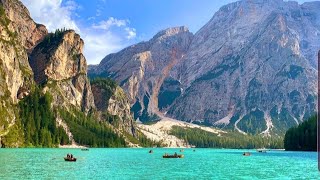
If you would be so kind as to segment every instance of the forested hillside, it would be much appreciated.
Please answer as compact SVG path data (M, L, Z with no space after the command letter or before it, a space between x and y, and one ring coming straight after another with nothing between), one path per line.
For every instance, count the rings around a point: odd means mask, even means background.
M284 142L284 148L289 151L317 151L317 116L313 116L306 121L300 124L299 126L290 128L286 133L285 135Z
M233 132L229 131L221 135L219 135L196 128L187 128L175 126L171 130L170 134L177 136L179 138L183 139L191 145L195 146L199 148L225 148L248 149L262 148L279 149L283 149L283 141L281 137L272 137L267 138L262 136L244 135L237 132Z

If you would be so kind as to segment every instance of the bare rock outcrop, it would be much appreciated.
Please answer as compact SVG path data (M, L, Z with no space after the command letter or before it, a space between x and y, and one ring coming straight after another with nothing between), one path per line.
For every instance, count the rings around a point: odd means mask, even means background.
M106 86L96 81L92 81L92 91L94 96L95 104L97 109L100 113L100 119L109 121L109 123L113 125L121 132L125 132L135 136L135 129L136 129L134 120L132 115L130 109L131 108L129 99L123 89L117 85L113 86ZM105 79L100 81L106 81Z
M72 30L68 30L66 31L58 31L55 33L50 34L40 43L36 46L30 56L30 64L33 70L35 81L39 84L45 84L47 88L46 88L54 97L54 104L57 106L63 106L68 108L70 104L80 109L86 113L95 108L93 96L91 90L90 83L87 77L87 66L85 57L83 55L83 47L84 43L80 36Z
M278 133L284 132L287 128L296 125L317 112L316 101L317 78L316 55L320 40L320 14L315 9L320 8L320 2L299 4L295 2L285 2L281 0L259 1L250 1L244 0L222 7L207 24L196 33L188 52L180 65L184 70L181 76L184 92L170 108L168 113L176 118L188 121L234 128L240 131L254 134L261 133L268 134L272 131Z
M33 48L44 36L47 32L45 28L40 25L37 25L30 17L28 10L22 5L20 1L12 0L0 0L0 137L6 136L10 131L12 129L17 129L16 121L19 120L17 116L18 112L16 105L18 101L29 94L34 83L33 78L33 73L28 62L28 50ZM20 139L11 143L10 146L15 147L19 146L22 143ZM6 141L6 139L4 138L1 140Z
M110 77L116 80L124 89L128 95L132 104L135 104L133 110L135 114L135 118L138 118L142 121L146 121L152 119L156 119L156 114L159 110L158 105L159 104L158 95L160 92L162 84L172 76L177 77L178 73L170 74L171 70L182 58L186 52L193 36L185 26L172 28L161 31L157 34L149 41L136 44L129 47L115 54L111 54L105 57L101 62L99 66L91 67L90 70L90 74L99 76Z
M21 45L26 48L26 49L29 53L34 47L36 45L46 36L48 32L45 26L40 24L35 23L31 17L29 12L27 8L18 0L2 0L0 1L7 16L7 18L11 21L11 25L14 31L17 35Z

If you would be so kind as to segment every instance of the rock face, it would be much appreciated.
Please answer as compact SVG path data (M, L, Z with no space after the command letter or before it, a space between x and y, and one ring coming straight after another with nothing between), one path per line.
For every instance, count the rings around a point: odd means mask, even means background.
M8 86L0 89L6 89L9 91L12 102L17 102L17 99L23 97L23 94L27 93L29 87L32 82L31 78L32 72L28 62L28 58L26 50L32 49L47 33L46 27L37 24L31 19L28 11L19 1L1 0L0 3L0 14L1 18L0 25L1 34L0 41L0 51L5 53L0 53L2 77L5 83L1 83L1 87L6 85Z
M34 47L34 46L40 42L48 32L45 26L40 24L35 23L30 16L30 14L28 10L20 1L16 0L0 0L0 2L2 6L6 13L7 17L11 22L11 26L13 27L13 32L17 33L18 39L21 43L20 43L29 53Z
M181 74L185 91L183 95L179 97L169 111L170 115L189 121L196 121L223 126L231 125L244 132L257 133L268 133L271 129L280 131L300 122L316 112L316 71L316 53L320 40L320 15L314 10L320 7L320 2L300 4L292 2L284 2L280 0L272 0L270 1L242 1L222 7L215 15L195 36L181 67L186 70Z
M95 108L93 96L91 90L90 83L87 77L87 66L85 57L83 55L83 47L84 43L80 36L71 30L63 32L58 31L54 34L50 34L40 43L35 47L30 56L30 60L29 61L34 73L35 81L39 84L45 84L48 90L54 97L54 104L57 106L63 106L67 108L71 105L81 108L82 111L87 112Z
M316 103L317 95L317 66L316 57L318 48L320 44L320 2L311 2L300 5L295 2L285 2L281 0L257 1L243 0L222 7L205 26L200 29L194 36L186 31L164 30L149 41L129 47L118 53L109 55L97 66L91 67L90 74L111 77L117 80L130 96L137 118L147 108L149 115L159 110L171 117L185 121L236 129L241 132L257 134L283 133L287 128L299 123L317 111ZM156 47L151 50L145 47L153 42L158 42ZM177 43L168 43L169 40Z
M158 95L160 92L161 87L165 80L170 79L170 70L180 61L187 50L193 36L186 27L176 27L167 29L160 32L149 41L140 43L129 47L116 54L111 54L103 59L99 66L95 67L91 67L91 74L94 75L96 74L113 78L123 87L129 96L131 103L135 103L134 107L135 109L135 117L143 121L150 119L154 113L158 111Z
M127 132L128 133L134 136L135 136L135 125L133 117L131 114L130 109L131 108L129 100L126 94L121 87L117 86L113 87L107 86L102 86L101 84L93 82L92 85L92 91L94 96L95 104L96 106L98 111L102 112L101 118L99 119L109 119L111 124L112 124L117 127L118 130ZM102 117L107 113L108 115L112 115L112 117ZM111 90L109 89L112 88Z
M0 137L6 135L13 128L17 128L14 126L17 119L17 109L14 107L18 100L29 94L31 88L34 83L33 78L33 74L28 62L28 57L27 53L29 49L31 49L43 38L47 31L43 26L37 24L30 18L28 10L18 1L14 0L0 0ZM11 146L17 146L20 142L16 142Z

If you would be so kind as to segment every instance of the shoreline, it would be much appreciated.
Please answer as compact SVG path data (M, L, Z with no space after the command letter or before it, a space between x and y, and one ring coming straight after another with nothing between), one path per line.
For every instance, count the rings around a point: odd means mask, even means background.
M59 145L58 148L65 149L80 149L87 148L89 147L77 145L71 144L73 145Z
M92 148L83 146L71 145L63 145L63 146L47 148L49 147L15 147L9 148L11 147L4 148L0 148L1 149L177 149L181 150L182 149L186 150L199 149L203 149L222 150L244 150L255 151L258 149L247 149L229 148L206 148L188 147L94 147ZM266 151L272 151L299 152L304 152L317 153L317 151L287 151L284 149L266 149Z

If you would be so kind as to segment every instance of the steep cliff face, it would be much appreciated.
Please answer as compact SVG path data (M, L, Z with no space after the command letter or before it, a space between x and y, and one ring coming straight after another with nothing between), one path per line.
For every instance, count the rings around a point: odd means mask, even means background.
M157 114L159 112L158 103L159 105L158 97L162 85L166 80L170 80L170 76L175 76L175 74L170 75L170 70L178 63L186 52L193 36L186 27L176 27L167 29L160 32L149 41L140 43L129 47L116 54L110 54L103 59L99 66L93 67L90 68L90 73L93 77L95 75L114 78L125 90L129 96L131 103L135 104L133 108L136 118L140 118L140 120L145 121L151 118L152 119L153 114Z
M26 94L30 88L30 84L32 84L31 75L32 77L32 71L29 65L28 61L27 50L31 49L46 35L47 31L45 27L38 25L31 19L28 11L20 2L15 0L11 1L7 0L0 0L0 14L1 18L0 25L1 35L0 39L1 47L1 52L6 52L0 54L2 69L1 67L2 76L6 83L1 83L2 86L8 86L1 89L7 89L10 93L11 100L16 103L18 98L22 98ZM16 77L13 80L12 77Z
M293 2L285 2L281 0L261 1L249 1L245 0L222 7L208 23L196 34L181 66L185 71L181 74L183 87L185 91L168 111L171 116L188 121L196 121L208 124L234 127L240 131L252 133L267 133L271 130L278 132L297 124L316 112L316 90L317 86L316 65L316 53L320 40L320 14L314 10L320 7L320 2L300 4Z
M30 60L29 61L34 73L34 78L37 83L45 85L45 90L49 91L54 96L54 105L61 107L69 108L72 105L79 108L81 111L88 112L95 108L93 96L91 90L90 83L87 77L87 67L86 60L82 52L84 43L80 36L72 30L62 32L58 31L54 34L50 34L40 43L35 47L30 56Z
M242 0L222 7L205 26L194 35L187 32L170 29L163 31L147 42L140 43L127 48L118 53L109 55L98 65L90 69L90 74L101 76L108 76L117 80L130 96L136 119L161 111L171 117L185 121L236 129L241 132L257 134L283 133L287 128L299 123L317 111L316 103L317 73L316 56L320 40L320 23L319 2L311 2L300 5L295 2L286 2L281 0L259 1ZM146 48L153 42L158 42L156 48ZM167 43L172 41L177 43Z
M18 34L20 43L29 53L33 48L33 47L41 41L48 32L45 26L40 24L35 23L30 16L30 14L27 8L18 0L1 0L0 2L5 10L7 17L11 22L11 24L14 30L14 32Z
M34 45L38 43L47 32L44 27L33 22L29 15L28 10L18 1L0 0L0 101L0 136L6 136L11 129L18 129L16 122L18 118L17 115L17 110L15 106L18 100L28 95L34 83L32 75L33 74L28 62L27 50L32 49ZM17 146L21 145L21 141L17 140L12 142L11 146ZM7 140L2 137L3 142Z
M132 115L130 111L131 106L130 105L129 99L123 89L117 85L112 80L104 79L96 79L92 81L92 90L94 97L95 103L97 110L101 112L100 115L100 119L105 119L111 124L115 126L121 132L125 132L135 136L135 124Z

